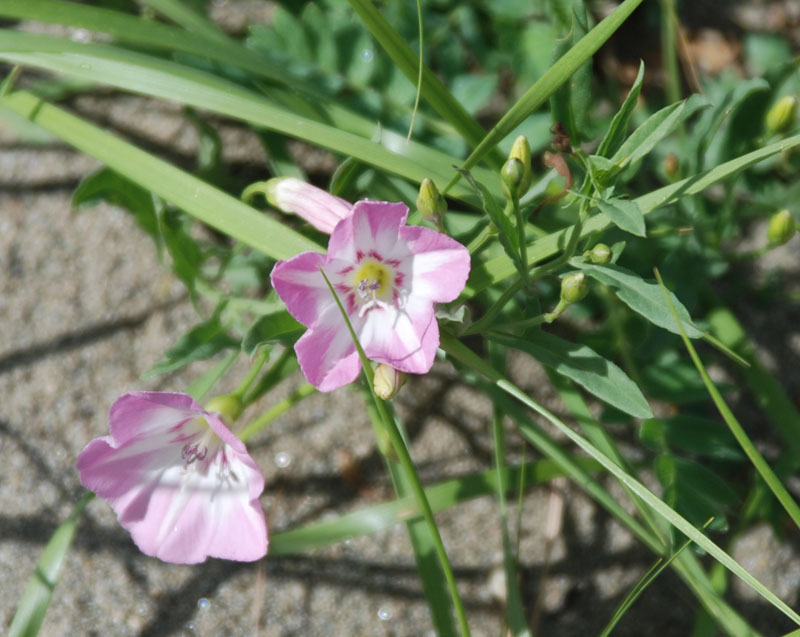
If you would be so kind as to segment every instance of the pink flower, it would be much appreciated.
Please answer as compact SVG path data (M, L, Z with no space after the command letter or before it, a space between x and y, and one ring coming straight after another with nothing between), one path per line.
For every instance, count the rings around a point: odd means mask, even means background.
M225 425L217 414L201 409L190 396L178 393L136 392L121 396L110 409L110 435L95 439L84 448L77 461L81 484L109 502L123 527L130 532L134 541L143 553L173 563L195 563L205 561L209 556L241 561L256 561L266 554L268 541L265 517L258 499L264 487L264 478L243 444Z
M445 235L427 228L405 225L409 209L402 203L360 201L354 205L352 215L339 222L331 234L327 256L313 252L307 252L277 263L272 273L273 287L296 319L310 328L294 346L300 365L309 382L322 391L329 391L354 381L360 370L360 361L340 311L321 273L322 268L335 288L368 358L404 372L421 374L430 370L439 344L439 330L434 314L434 303L453 301L464 288L470 267L470 257L465 247Z
M330 235L337 223L352 213L353 205L344 200L299 179L290 177L280 177L271 179L266 182L266 195L269 202L284 212L296 214L320 231Z

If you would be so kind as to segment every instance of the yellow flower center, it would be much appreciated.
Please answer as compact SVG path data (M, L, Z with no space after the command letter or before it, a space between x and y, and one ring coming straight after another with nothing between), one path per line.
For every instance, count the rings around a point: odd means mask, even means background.
M394 279L394 275L390 268L376 261L369 261L362 264L354 277L357 294L363 301L372 300L385 301L392 298Z

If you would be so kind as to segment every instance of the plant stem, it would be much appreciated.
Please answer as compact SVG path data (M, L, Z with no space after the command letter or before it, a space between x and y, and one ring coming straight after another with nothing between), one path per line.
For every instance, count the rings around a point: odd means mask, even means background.
M260 372L270 353L270 348L262 347L258 353L246 376L237 388L232 394L241 400L252 384Z
M246 426L239 435L240 440L244 442L256 433L263 429L281 415L300 402L317 391L312 385L306 383L299 388L289 396L271 407L261 416Z

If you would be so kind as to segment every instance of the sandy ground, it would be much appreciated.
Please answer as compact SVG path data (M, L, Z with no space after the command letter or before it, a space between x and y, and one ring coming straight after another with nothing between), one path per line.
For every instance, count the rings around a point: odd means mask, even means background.
M69 196L80 178L97 167L93 161L55 143L33 147L0 125L0 422L0 634L7 629L23 587L45 543L81 493L74 461L86 442L107 432L107 410L117 396L132 389L181 390L207 367L202 364L146 383L139 378L198 317L179 284L158 261L151 243L124 211L105 205L73 215ZM427 635L432 631L404 526L300 556L270 557L255 565L213 561L193 567L166 565L139 553L104 501L94 500L87 509L42 630L42 635ZM311 397L256 438L249 447L265 473L268 484L262 500L273 532L391 498L391 490L358 395L345 391ZM541 596L540 635L595 635L654 558L574 487L560 488L565 504L563 526L546 569L544 529L552 488L532 488L524 503L521 540L523 590L529 607ZM488 404L460 383L449 366L441 362L427 378L412 382L396 400L410 430L414 456L429 483L492 466ZM489 497L461 505L438 516L475 635L498 635L501 619L497 581L502 555L496 506ZM190 166L194 141L174 107L127 97L78 101L77 108ZM614 634L683 636L692 629L694 598L675 576L666 572L636 604ZM768 527L760 526L744 535L733 554L790 604L798 604L800 557L795 543L780 544ZM768 635L789 631L791 625L739 584L731 586L730 602ZM254 175L265 168L256 141L238 128L225 133L228 160L248 165ZM532 361L516 361L518 382L558 409L553 397L537 389L543 373ZM274 403L302 382L295 377L253 409L252 415ZM519 439L510 435L509 445L519 451ZM241 365L231 373L233 383L245 368Z

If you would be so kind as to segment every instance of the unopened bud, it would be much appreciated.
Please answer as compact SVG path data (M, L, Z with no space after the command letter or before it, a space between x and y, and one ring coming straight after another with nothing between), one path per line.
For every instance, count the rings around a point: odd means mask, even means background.
M440 224L446 211L447 207L444 197L442 197L433 181L429 178L425 178L421 183L419 193L416 202L417 208L423 218L436 224Z
M520 135L516 139L513 144L509 155L509 159L513 158L518 160L522 163L523 169L523 174L521 182L519 184L518 197L522 197L529 190L533 176L531 166L531 151L529 143L524 135Z
M597 243L592 249L589 254L590 260L595 264L606 264L610 262L613 255L611 249L605 243Z
M794 124L797 110L797 100L795 96L787 95L781 98L771 107L766 116L765 121L766 127L769 134L775 134L783 132L790 128Z
M338 223L352 213L353 205L346 201L308 183L294 177L280 177L252 184L243 192L242 197L245 201L249 201L255 194L259 193L263 194L271 205L286 213L294 214L302 218L323 233L330 234Z
M503 191L506 197L511 200L518 200L521 195L520 189L524 178L524 167L522 163L519 159L512 157L506 161L501 171L501 176L503 187Z
M769 221L767 232L768 241L770 246L779 246L785 244L793 237L796 231L796 224L794 219L789 210L784 209L774 214L773 214Z
M581 301L587 294L589 289L588 282L583 272L574 272L565 276L561 282L561 298L565 303L570 304Z
M384 400L389 400L395 397L406 381L406 374L386 364L379 363L374 372L374 382L373 387L376 395Z
M205 407L205 411L217 413L223 421L228 425L233 424L238 418L242 411L243 407L240 397L230 394L215 397L208 402Z

